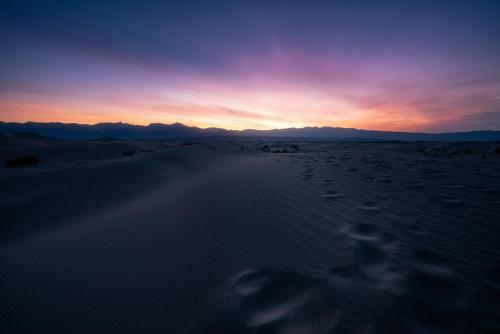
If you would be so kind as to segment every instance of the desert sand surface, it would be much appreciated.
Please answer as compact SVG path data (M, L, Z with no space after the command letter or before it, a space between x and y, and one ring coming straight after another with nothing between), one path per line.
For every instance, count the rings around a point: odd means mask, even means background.
M310 333L499 333L500 325L500 154L494 154L500 143L431 143L267 142L258 141L218 143L153 141L59 141L40 138L1 138L0 159L4 160L32 153L42 160L36 167L0 168L0 332L5 333Z

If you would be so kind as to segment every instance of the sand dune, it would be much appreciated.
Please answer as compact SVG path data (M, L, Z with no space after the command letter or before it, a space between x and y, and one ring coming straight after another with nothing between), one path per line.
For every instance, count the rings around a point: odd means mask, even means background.
M44 162L39 166L16 169L2 168L0 179L0 215L2 219L0 238L1 329L9 333L72 332L116 332L221 333L492 333L500 331L500 266L500 156L493 153L498 144L366 143L300 143L296 153L271 153L289 147L290 143L269 142L270 152L263 152L261 142L196 144L187 146L150 141L98 143L80 142L50 143L38 138L18 145L2 142L2 157L8 158L15 152L39 154ZM133 148L138 154L122 157L122 152Z

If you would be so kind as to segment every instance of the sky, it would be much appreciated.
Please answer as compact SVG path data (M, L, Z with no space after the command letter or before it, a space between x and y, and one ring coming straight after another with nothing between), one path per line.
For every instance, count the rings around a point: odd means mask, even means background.
M28 0L0 0L0 121L19 122L67 122L80 123L121 122L140 124L181 122L187 125L233 129L261 129L315 126L349 127L376 130L441 132L479 130L500 130L500 1L375 1L270 1L234 1Z

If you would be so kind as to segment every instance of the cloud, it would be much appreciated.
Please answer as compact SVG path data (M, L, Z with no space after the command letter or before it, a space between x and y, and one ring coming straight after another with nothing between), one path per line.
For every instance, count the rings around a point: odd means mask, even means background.
M456 116L456 115L440 121L436 122L429 127L428 130L434 132L450 132L463 131L486 130L500 130L500 111L491 111L489 112L484 112L470 113Z

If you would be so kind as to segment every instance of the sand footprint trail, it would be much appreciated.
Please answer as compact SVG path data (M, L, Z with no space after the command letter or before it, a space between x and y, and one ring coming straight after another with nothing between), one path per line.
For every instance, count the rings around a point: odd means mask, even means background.
M499 253L499 248L492 245L494 238L488 238L488 245L478 246L476 242L487 234L475 223L478 213L491 222L499 210L484 201L478 206L474 196L494 197L494 186L476 186L474 194L468 193L466 184L475 177L465 172L458 172L459 167L445 161L420 161L412 156L399 156L390 163L380 161L380 157L367 153L357 153L362 156L356 159L351 152L338 155L327 155L321 160L308 159L306 170L308 187L315 185L322 202L307 204L314 210L322 210L324 216L337 218L326 222L336 228L326 230L335 249L334 262L319 278L301 274L271 270L251 270L233 278L239 283L229 283L221 288L219 297L231 299L235 308L221 312L241 321L242 327L235 320L234 327L227 329L227 333L449 333L492 333L500 329L498 302L500 295L498 280L493 283L490 274L471 275L470 267L485 259ZM207 315L201 312L190 328L203 328ZM220 311L208 300L205 306L217 315ZM495 265L491 260L483 263L491 273ZM244 295L234 290L235 285L249 293ZM479 184L498 183L490 175L490 179ZM430 163L443 164L443 168L428 167Z

